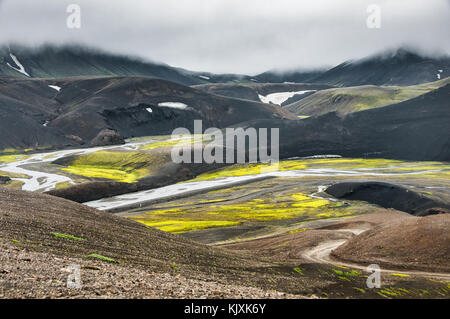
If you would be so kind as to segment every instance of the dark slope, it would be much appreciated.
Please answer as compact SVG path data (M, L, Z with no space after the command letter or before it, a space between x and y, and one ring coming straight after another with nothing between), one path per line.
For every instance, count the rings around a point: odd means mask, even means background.
M253 119L295 118L292 114L280 108L260 103L232 99L208 94L195 89L159 79L128 77L98 77L90 78L82 77L50 80L36 79L22 79L2 76L0 84L0 106L2 139L0 141L0 148L12 147L17 148L52 146L61 146L67 144L89 144L103 129L113 129L125 138L136 136L170 134L174 128L185 127L192 130L194 119L202 119L204 127L223 127L243 121ZM180 109L157 106L163 102L177 102L187 105L186 109ZM47 85L55 85L62 88L59 92ZM146 108L152 109L151 114Z
M347 61L312 79L316 83L321 83L339 86L376 85L412 85L439 80L437 74L440 74L441 79L450 76L450 57L434 58L428 57L403 49L399 49L394 51L386 52L370 57L354 61Z
M267 83L279 83L292 82L297 83L314 82L314 79L318 77L328 70L324 69L322 70L300 71L268 71L255 76L254 79L260 82Z
M450 212L450 204L445 203L409 189L402 186L381 182L347 182L335 184L326 189L326 193L340 199L357 200L365 201L379 205L385 208L393 208L399 210L418 216L424 216L442 213Z
M60 78L74 76L145 76L159 78L186 85L200 84L210 82L198 77L195 73L172 67L168 65L149 62L134 58L119 55L115 55L83 47L71 46L57 47L48 45L33 49L15 45L11 45L10 48L4 47L0 49L0 74L22 77L27 77L6 64L8 63L15 68L19 68L10 55L13 54L23 66L28 74L32 77Z
M20 149L29 148L40 148L55 145L63 145L70 144L71 140L63 136L66 135L56 127L45 127L46 120L57 116L59 104L54 98L56 94L56 90L50 88L46 82L41 80L24 80L14 77L0 76L0 133L2 137L0 140L0 149L5 148L16 148Z
M242 123L242 127L276 127L280 128L280 156L284 158L325 154L336 154L351 157L366 157L393 158L409 160L429 160L450 161L450 83L444 87L410 100L389 106L353 113L342 118L333 113L329 113L319 117L306 119L301 121L264 120Z
M237 84L233 83L220 83L218 84L212 84L196 85L192 87L208 93L229 97L261 102L259 95L263 95L264 96L272 93L283 92L303 91L310 90L323 90L331 87L327 85L304 83L241 83Z

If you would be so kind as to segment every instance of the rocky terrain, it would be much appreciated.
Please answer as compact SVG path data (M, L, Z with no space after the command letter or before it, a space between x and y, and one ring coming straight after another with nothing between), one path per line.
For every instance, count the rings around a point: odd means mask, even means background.
M140 136L171 134L173 128L184 127L193 131L193 119L203 120L204 127L224 127L243 121L258 118L297 118L289 112L277 106L271 106L266 104L234 99L208 94L201 91L174 83L156 79L132 77L102 77L55 79L22 79L2 76L0 88L0 107L1 121L0 132L3 137L0 141L0 148L36 149L74 145L90 145L99 135L105 129L116 131L121 136L109 142L120 141L121 138ZM26 132L21 128L27 126ZM57 86L57 90L49 86Z

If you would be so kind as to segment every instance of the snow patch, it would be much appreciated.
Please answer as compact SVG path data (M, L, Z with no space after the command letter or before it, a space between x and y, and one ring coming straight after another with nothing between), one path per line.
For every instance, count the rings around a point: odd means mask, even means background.
M186 109L187 107L187 105L183 103L179 102L162 102L157 105L161 107L166 107L178 109Z
M59 92L61 89L61 87L54 85L48 85L49 87Z
M280 105L290 98L294 96L295 95L301 95L310 92L314 92L317 90L304 90L304 91L284 92L273 93L266 96L260 95L259 96L261 102L266 103L271 103L275 104Z
M206 80L210 80L210 77L205 76L201 75L198 76L198 77Z
M146 108L146 110L150 113L152 113L153 112L151 108Z
M8 66L13 69L29 77L31 76L26 72L24 67L23 66L17 58L16 56L11 53L10 52L10 56L14 62L18 67L19 68L17 68L13 66L9 63L7 63Z

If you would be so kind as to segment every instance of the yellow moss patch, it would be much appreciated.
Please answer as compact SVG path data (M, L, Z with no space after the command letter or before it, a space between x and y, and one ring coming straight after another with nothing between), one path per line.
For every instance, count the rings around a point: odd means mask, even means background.
M238 222L224 221L215 221L193 220L169 220L153 222L144 220L134 219L148 226L156 228L165 231L175 233L180 233L197 230L216 227L220 227L233 226L238 224Z
M9 163L24 160L28 158L30 156L28 155L19 155L15 154L17 155L6 155L0 156L0 164Z
M149 175L154 168L164 163L164 157L141 151L132 151L128 152L118 151L99 151L78 157L66 168L61 169L66 172L87 177L109 179L121 182L133 183L141 178Z
M221 227L240 224L246 222L262 222L267 221L297 218L314 219L321 215L325 218L349 216L355 213L341 208L337 204L326 200L317 199L313 199L300 193L296 193L285 196L279 196L275 198L257 199L237 203L233 203L221 205L212 205L200 207L191 207L157 210L128 217L144 224L154 226L163 230L179 232L190 231L191 229L190 223L194 223L197 227L207 228L212 227ZM202 220L202 224L197 222Z

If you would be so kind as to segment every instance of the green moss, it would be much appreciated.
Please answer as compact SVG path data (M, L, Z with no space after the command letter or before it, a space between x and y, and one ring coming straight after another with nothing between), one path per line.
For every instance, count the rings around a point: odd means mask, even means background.
M355 290L360 292L364 294L366 291L364 289L356 287L353 287L354 290L355 288Z
M361 273L355 270L351 270L350 272L345 272L344 275L348 277L357 277L361 276Z
M98 259L99 260L108 262L113 263L119 263L118 261L112 258L108 257L93 253L93 254L88 255L87 257L90 258Z
M339 279L346 281L350 281L350 279L346 277L342 276L338 276Z
M344 274L343 271L339 270L333 269L334 273L340 276L342 276Z
M56 237L59 238L69 239L78 241L82 241L86 240L84 238L76 237L72 235L61 233L56 232L52 232L51 234Z
M300 275L304 275L303 272L303 270L302 269L298 267L294 267L293 270Z

